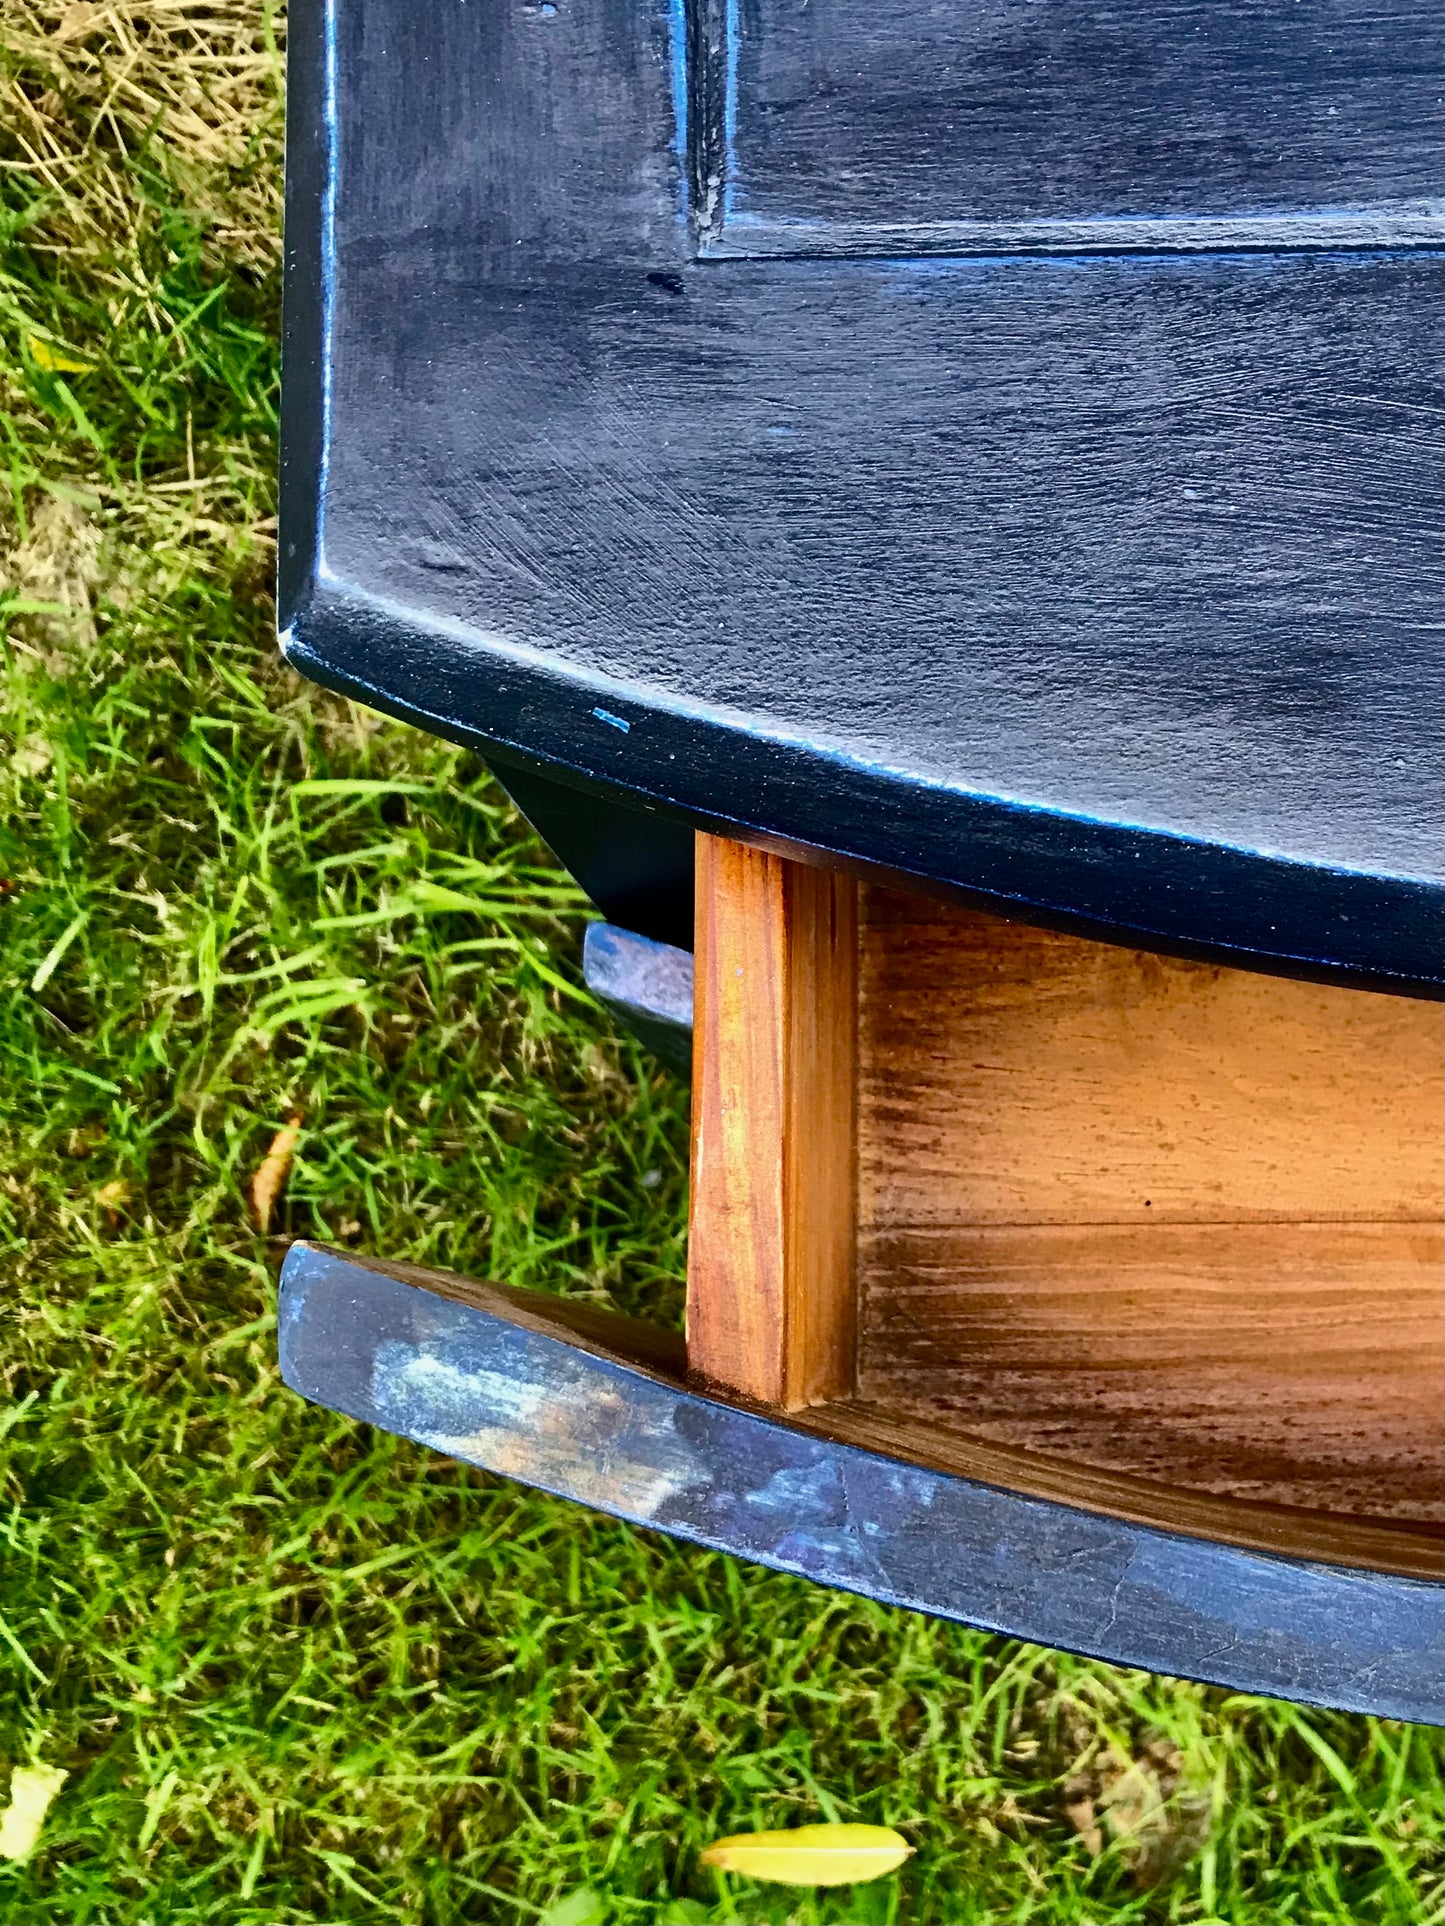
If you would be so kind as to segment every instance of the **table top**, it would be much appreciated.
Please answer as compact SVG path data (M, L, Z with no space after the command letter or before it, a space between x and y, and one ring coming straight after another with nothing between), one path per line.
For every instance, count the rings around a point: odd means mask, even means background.
M1225 237L1189 213L1210 182L1153 195L1168 215L1122 240L1119 190L1096 218L1074 178L1036 233L1011 175L1006 220L929 221L917 164L866 152L884 219L810 186L797 142L819 139L817 113L768 158L789 60L744 47L741 73L774 77L742 115L769 235L750 252L747 205L706 227L696 212L702 131L678 132L689 95L665 24L638 8L419 10L384 0L363 12L302 8L292 53L282 619L290 659L323 682L577 785L723 832L961 892L1024 916L1234 961L1415 991L1440 982L1441 267L1417 198L1389 197L1390 128L1378 99L1367 145L1369 204L1321 216L1307 178L1261 214L1232 175ZM1420 145L1407 100L1399 140L1401 189L1412 190ZM788 195L829 216L789 242ZM972 205L947 160L948 208Z

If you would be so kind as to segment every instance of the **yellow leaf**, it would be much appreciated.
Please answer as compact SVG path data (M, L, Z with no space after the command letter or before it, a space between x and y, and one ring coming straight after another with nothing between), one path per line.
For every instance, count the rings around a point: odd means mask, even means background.
M27 1859L36 1846L48 1810L68 1775L62 1769L41 1766L37 1767L17 1767L12 1771L10 1804L0 1813L0 1858L16 1861Z
M827 1824L725 1837L706 1848L700 1856L702 1864L772 1882L803 1886L830 1886L874 1880L898 1868L915 1849L892 1828L851 1824Z
M276 1204L284 1188L301 1134L302 1119L299 1114L289 1119L285 1126L276 1133L265 1157L257 1168L251 1183L251 1200L254 1218L258 1228L263 1234L268 1231Z
M37 365L47 372L85 374L93 371L93 364L78 359L54 347L38 336L33 334L27 337L27 344L31 354Z

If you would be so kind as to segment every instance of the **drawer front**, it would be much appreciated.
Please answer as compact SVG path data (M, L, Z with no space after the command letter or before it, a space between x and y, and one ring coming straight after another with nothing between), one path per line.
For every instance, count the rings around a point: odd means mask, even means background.
M1168 0L1154 6L1087 0L751 0L723 7L712 27L693 39L696 110L712 120L711 211L704 245L865 252L873 229L887 246L908 240L892 230L970 222L1017 223L1205 217L1322 216L1371 207L1421 215L1440 192L1442 9L1424 0L1370 6L1359 0Z

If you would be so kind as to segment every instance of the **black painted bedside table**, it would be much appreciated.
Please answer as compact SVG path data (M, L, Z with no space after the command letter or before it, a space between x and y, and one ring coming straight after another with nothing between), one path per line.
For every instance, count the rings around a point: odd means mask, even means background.
M282 1366L306 1396L590 1505L850 1589L1115 1660L1326 1704L1439 1719L1442 1681L1441 932L1441 15L1421 0L1096 9L1076 0L861 5L861 0L584 0L443 7L298 0L291 21L281 625L288 660L323 684L478 749L608 919L588 936L588 981L694 1083L688 1339L559 1300L296 1246L282 1281Z

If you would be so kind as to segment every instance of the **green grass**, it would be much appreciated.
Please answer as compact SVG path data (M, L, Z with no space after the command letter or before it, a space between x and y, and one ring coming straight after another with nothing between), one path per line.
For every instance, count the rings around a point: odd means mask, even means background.
M303 1405L277 1382L272 1316L276 1262L297 1233L677 1318L683 1265L685 1098L585 998L576 967L583 906L474 759L304 687L278 663L271 638L280 21L260 4L0 0L0 328L6 510L0 555L5 631L0 841L0 1249L4 1249L0 1527L0 1766L45 1761L70 1774L32 1860L0 1867L0 1922L522 1922L587 1887L598 1919L909 1922L1414 1922L1439 1918L1440 1772L1430 1734L1110 1670L837 1596L595 1518ZM836 1816L898 1824L919 1848L902 1874L851 1894L792 1894L701 1873L696 1850L719 1832ZM306 1129L276 1236L249 1225L245 1185L279 1123L300 1113ZM1084 1799L1120 1822L1094 1855ZM1163 1814L1126 1823L1157 1791Z

